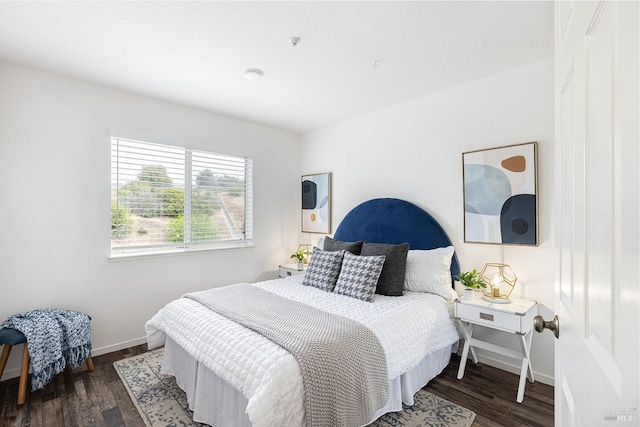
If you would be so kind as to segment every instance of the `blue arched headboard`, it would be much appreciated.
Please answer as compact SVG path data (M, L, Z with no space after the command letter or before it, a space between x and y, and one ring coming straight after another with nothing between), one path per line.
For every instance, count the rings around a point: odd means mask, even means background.
M352 241L363 240L368 242L398 244L406 242L410 243L410 249L433 249L441 247L454 246L442 227L430 214L414 204L403 200L392 198L379 198L364 202L351 210L342 221L334 234L334 238L343 241ZM454 251L451 264L452 277L460 273L460 269L457 256Z

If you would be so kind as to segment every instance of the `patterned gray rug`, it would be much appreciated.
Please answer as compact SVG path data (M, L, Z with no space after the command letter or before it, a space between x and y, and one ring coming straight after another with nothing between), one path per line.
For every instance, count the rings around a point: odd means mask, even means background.
M159 373L163 356L163 349L158 349L141 355L114 362L114 366L138 411L146 425L150 427L183 426L204 426L193 421L191 412L187 406L186 395L177 385L173 377ZM438 397L421 389L415 396L415 404L411 407L406 407L402 412L390 413L385 415L370 425L376 427L470 427L475 417L475 413L458 405Z

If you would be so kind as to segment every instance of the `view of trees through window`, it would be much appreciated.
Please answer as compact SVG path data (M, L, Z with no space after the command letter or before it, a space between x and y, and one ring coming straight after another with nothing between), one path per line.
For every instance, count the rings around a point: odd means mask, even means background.
M177 147L113 138L112 143L111 240L112 250L147 249L173 247L202 242L239 241L251 238L246 235L247 203L250 198L251 161L245 158L204 152Z

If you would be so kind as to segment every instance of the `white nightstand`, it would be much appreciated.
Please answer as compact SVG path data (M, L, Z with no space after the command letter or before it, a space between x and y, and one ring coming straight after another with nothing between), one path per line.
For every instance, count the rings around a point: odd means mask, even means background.
M307 266L307 265L304 266L304 270L302 271L298 270L297 266L297 262L292 264L284 264L279 266L279 278L283 278L291 276L300 275L305 273Z
M530 355L533 327L533 320L537 313L537 302L521 299L514 299L508 304L491 303L482 299L463 300L459 298L455 301L454 316L458 321L464 336L465 341L457 377L459 379L463 378L468 355L470 349L474 364L478 361L474 348L480 348L522 360L519 385L517 396L517 402L522 404L525 388L525 380L528 375L530 381L534 383L534 377L531 365ZM472 337L474 325L479 325L507 332L516 334L521 350L520 352L507 348L482 341Z

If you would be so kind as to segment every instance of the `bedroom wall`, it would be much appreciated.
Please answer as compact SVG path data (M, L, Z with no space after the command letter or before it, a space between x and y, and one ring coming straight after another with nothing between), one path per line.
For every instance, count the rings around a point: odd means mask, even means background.
M547 320L552 317L554 288L553 156L553 61L549 59L376 112L315 130L301 136L300 165L302 174L332 172L333 231L351 208L371 198L392 197L408 200L429 211L442 225L452 240L458 254L462 270L479 269L487 262L503 262L511 265L519 279L512 296L537 300L540 304L540 312ZM539 227L540 247L523 247L464 243L461 152L520 143L538 141ZM551 333L535 334L533 338L532 361L537 380L553 384L554 366L554 339ZM520 368L512 360L478 349L481 360L485 363L518 373ZM515 338L510 334L485 330L476 334L496 344L519 349ZM317 235L301 234L300 240L316 243Z
M44 307L66 308L86 312L92 316L93 347L96 355L145 342L144 324L164 304L186 292L243 281L253 281L275 277L278 264L287 261L292 248L297 248L299 212L297 198L299 183L298 136L294 134L0 61L0 178L3 185L0 215L0 320L18 312ZM116 129L160 141L175 142L211 151L247 156L254 158L254 248L114 262L107 259L110 246L110 129ZM4 379L18 375L21 350L11 355Z

